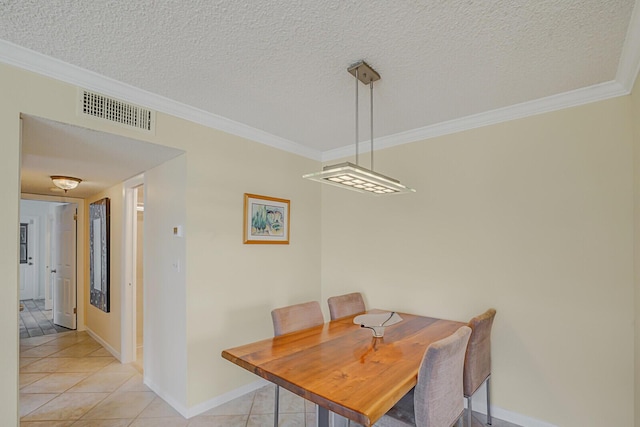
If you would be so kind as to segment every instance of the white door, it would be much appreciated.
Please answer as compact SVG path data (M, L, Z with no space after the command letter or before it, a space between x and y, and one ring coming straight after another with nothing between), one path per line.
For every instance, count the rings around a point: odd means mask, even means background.
M21 217L20 228L20 300L31 299L36 298L36 281L37 277L36 260L38 254L36 245L38 228L37 217L31 217L25 216Z
M75 204L67 204L55 207L54 222L54 227L52 235L52 251L53 267L52 271L53 285L53 299L54 313L53 320L55 324L71 329L76 329L76 215L77 209Z

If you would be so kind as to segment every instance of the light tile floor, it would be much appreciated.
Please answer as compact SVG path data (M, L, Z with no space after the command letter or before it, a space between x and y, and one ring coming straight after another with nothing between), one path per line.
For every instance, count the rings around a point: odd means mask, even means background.
M181 415L143 384L142 376L135 364L122 365L86 333L73 331L55 335L48 335L21 339L20 356L20 405L21 427L187 427L209 426L232 427L260 427L273 425L274 386L266 386L188 420ZM302 427L315 425L315 405L281 388L279 426ZM519 427L494 419L493 427ZM478 413L478 418L474 420L474 427L481 426L482 415Z

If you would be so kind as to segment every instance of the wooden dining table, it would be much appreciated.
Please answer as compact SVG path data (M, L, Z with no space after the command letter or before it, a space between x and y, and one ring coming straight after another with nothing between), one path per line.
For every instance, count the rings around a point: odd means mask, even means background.
M418 370L427 347L433 342L449 336L466 323L403 313L398 313L404 320L386 328L383 337L375 338L370 330L353 323L354 316L334 320L323 325L224 350L221 357L318 405L318 426L329 426L329 411L342 416L364 426L371 426L408 392L416 385ZM371 310L367 313L381 313L381 310Z

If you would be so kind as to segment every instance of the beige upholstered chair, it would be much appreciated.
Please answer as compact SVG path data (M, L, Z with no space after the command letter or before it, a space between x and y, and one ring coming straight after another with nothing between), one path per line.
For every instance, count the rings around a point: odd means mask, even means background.
M471 330L468 326L463 326L450 336L433 343L426 350L418 375L416 387L407 394L374 425L381 427L405 427L409 426L426 427L450 427L457 422L461 423L464 406L463 401L463 373L464 357Z
M469 427L471 426L472 409L472 396L480 387L484 382L486 385L487 409L487 424L492 425L492 420L490 406L490 385L491 363L491 331L494 318L496 314L496 309L489 309L484 313L471 319L468 325L472 330L471 336L467 348L465 357L463 381L464 395L467 400L467 423Z
M333 320L344 317L349 316L366 311L365 304L361 293L351 293L343 295L330 297L328 300L328 304L330 313L331 320Z
M303 303L275 309L271 312L275 337L288 333L320 325L324 324L324 318L319 304L316 300L311 302ZM274 427L278 427L279 399L279 386L276 384L275 395L274 420Z

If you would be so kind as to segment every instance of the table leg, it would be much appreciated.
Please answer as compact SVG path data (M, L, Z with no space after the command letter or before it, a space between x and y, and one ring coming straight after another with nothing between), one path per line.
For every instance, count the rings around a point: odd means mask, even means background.
M316 413L317 427L329 427L329 414L330 414L329 410L318 405L316 405L317 410Z
M324 408L316 404L316 413L317 427L348 427L349 425L353 426L356 425L352 423L350 424L348 419L336 414L331 412L325 408Z

